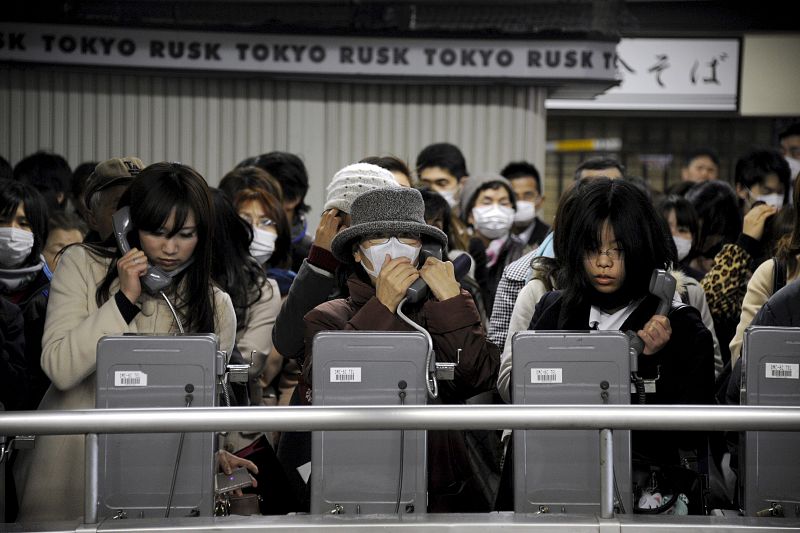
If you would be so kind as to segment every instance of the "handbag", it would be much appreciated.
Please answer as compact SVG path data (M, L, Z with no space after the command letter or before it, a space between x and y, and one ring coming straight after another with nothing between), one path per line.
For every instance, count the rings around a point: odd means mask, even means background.
M288 478L282 465L278 460L275 452L265 435L263 434L257 439L234 454L237 456L252 461L258 467L258 473L254 476L257 482L257 486L243 489L245 495L251 494L259 496L258 507L262 515L281 515L297 511L301 508L291 492ZM249 506L254 502L250 501Z

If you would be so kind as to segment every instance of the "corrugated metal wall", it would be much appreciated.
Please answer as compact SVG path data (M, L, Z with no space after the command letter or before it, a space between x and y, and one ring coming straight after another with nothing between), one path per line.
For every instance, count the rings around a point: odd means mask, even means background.
M88 160L100 160L119 155L138 155L147 163L171 159L193 165L213 185L242 158L273 150L286 150L301 155L310 171L311 187L307 201L318 214L324 198L324 187L338 168L365 156L393 154L413 164L417 152L430 142L449 141L463 148L471 172L498 170L511 159L526 158L543 167L545 139L544 89L529 87L452 85L433 86L312 82L180 74L62 69L37 66L5 66L0 69L0 154L13 164L34 151L44 149L64 155L72 166Z

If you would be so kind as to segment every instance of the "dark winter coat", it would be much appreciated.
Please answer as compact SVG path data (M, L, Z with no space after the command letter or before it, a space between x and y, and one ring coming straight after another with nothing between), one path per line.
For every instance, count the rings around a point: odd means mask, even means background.
M462 290L460 295L444 301L429 300L403 310L407 316L428 330L432 337L437 361L457 363L454 381L439 381L439 399L446 404L464 404L467 399L495 387L499 365L499 349L488 340L475 305L468 293ZM429 493L429 510L433 512L487 512L494 502L486 502L481 495L469 464L464 434L459 431L430 431L428 435ZM325 302L305 315L305 340L306 352L303 367L304 381L310 386L312 361L312 339L317 332L334 330L369 331L415 331L379 301L372 285L353 275L347 280L351 297Z
M711 333L704 325L699 312L691 306L681 306L670 313L669 318L672 331L671 339L659 352L649 355L640 355L638 359L638 374L646 380L658 377L655 393L647 393L647 404L671 405L677 404L694 405L714 405L714 351ZM657 432L634 431L632 435L632 450L635 457L644 458L646 462L656 464L678 464L678 448L689 450L704 446L704 436L689 432ZM588 330L590 308L588 304L581 308L569 309L562 305L562 291L553 291L544 295L536 307L530 329L545 330ZM639 331L655 313L659 300L653 296L648 296L639 304L620 329L622 331ZM632 394L631 403L637 403L636 397Z

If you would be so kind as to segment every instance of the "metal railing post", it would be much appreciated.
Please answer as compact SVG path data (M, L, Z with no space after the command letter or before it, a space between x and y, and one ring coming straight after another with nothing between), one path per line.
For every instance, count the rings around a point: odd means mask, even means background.
M84 506L84 524L97 524L97 504L99 496L98 477L98 449L99 443L97 433L87 433L85 437L85 464L84 481L85 485Z
M614 512L614 473L613 450L613 432L609 429L601 429L599 433L600 459L600 510L601 518L608 519L613 518Z
M5 523L6 521L6 447L9 440L5 435L0 435L0 524Z

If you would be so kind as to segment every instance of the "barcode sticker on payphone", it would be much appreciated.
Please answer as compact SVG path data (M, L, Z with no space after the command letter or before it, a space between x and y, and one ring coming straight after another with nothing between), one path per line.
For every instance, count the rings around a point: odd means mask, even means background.
M361 383L361 367L330 367L330 382L335 383Z
M531 383L536 384L559 384L563 382L563 375L562 368L531 368Z
M769 363L766 363L766 378L791 379L800 379L800 364Z
M140 371L115 371L114 376L114 385L117 387L147 387L147 374Z

